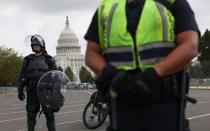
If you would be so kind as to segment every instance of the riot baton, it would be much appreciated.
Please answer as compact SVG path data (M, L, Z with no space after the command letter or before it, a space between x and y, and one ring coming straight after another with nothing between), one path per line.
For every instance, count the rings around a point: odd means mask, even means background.
M111 94L111 108L112 112L111 110L112 114L112 117L111 115L112 119L112 128L115 130L117 130L117 111L116 100L116 96L117 98L116 93L114 96L113 93L109 93Z
M181 75L182 79L181 77L181 82L180 97L180 110L179 125L179 131L184 131L184 124L183 124L185 117L184 119L185 111L185 100L184 96L185 98L186 84L186 77L185 70L184 70L180 73L183 73Z
M180 110L179 125L179 131L184 131L184 127L185 113L185 106L186 102L189 102L193 104L196 104L197 100L188 96L187 94L186 96L186 89L187 91L186 84L187 83L186 79L187 81L186 77L187 79L186 75L186 71L184 68L181 75L182 79L181 77L181 82L180 97Z

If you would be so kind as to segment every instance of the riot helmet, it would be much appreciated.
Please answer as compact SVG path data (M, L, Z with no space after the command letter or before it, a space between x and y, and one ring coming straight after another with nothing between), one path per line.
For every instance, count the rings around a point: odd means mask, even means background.
M40 45L41 47L45 47L45 42L43 38L39 35L35 35L31 36L31 46L36 45Z
M34 52L35 52L33 48L34 45L40 45L41 47L41 51L44 52L45 50L45 42L43 38L39 35L35 34L37 35L32 35L31 38L31 47Z

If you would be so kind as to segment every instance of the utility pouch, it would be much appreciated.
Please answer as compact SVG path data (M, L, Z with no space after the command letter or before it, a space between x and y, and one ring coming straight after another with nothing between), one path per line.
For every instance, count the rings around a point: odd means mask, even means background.
M162 88L161 97L161 101L167 101L178 98L178 88L176 80L176 77L172 75L172 76L167 77L163 78L162 79Z

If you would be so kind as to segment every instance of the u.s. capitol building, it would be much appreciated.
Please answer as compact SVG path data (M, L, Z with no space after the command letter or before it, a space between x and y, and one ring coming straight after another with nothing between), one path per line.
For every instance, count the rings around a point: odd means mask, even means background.
M56 54L55 58L57 66L60 67L65 71L67 67L69 67L71 68L73 72L75 77L75 81L77 82L81 81L79 79L79 72L82 66L85 66L85 59L84 55L81 54L81 46L79 45L79 41L76 35L73 30L69 27L69 23L68 16L66 19L65 28L61 33L58 40L58 46L56 46Z

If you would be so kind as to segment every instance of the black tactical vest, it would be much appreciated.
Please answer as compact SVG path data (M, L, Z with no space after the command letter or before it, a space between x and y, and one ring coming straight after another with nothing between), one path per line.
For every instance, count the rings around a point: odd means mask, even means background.
M47 72L49 68L45 57L44 55L38 56L33 55L33 57L28 61L28 65L26 69L26 78L33 81L34 80L36 80L40 78L43 74Z

